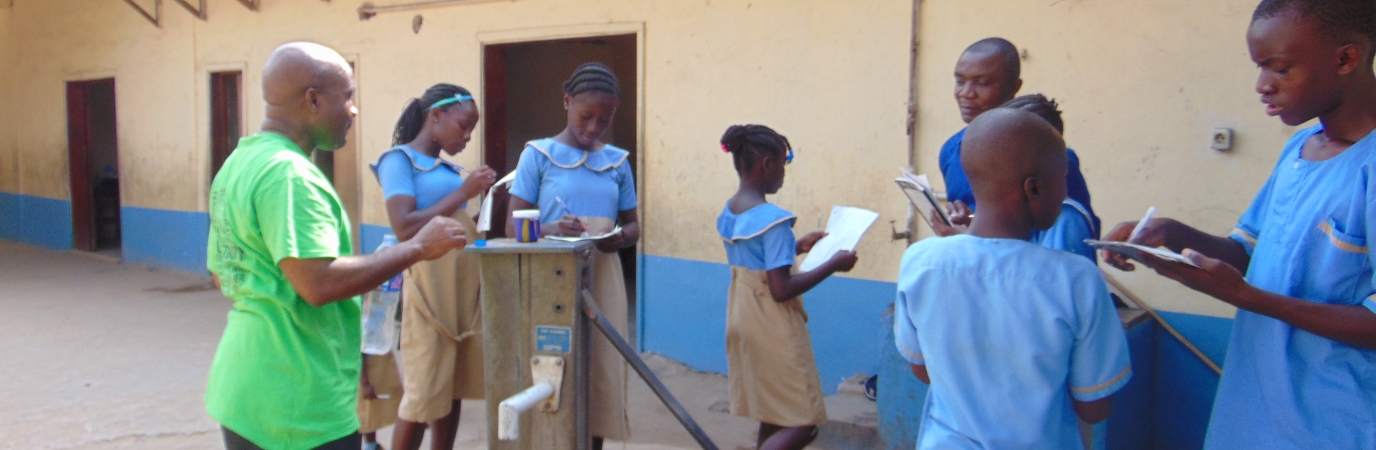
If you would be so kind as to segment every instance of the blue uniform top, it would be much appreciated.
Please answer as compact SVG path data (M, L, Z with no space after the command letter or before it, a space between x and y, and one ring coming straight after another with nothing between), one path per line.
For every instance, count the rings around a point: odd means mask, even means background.
M458 165L446 160L425 155L405 145L390 149L382 154L377 162L370 165L382 188L385 200L397 195L405 195L416 198L416 210L429 208L461 186L464 180L460 174L463 169ZM467 205L461 205L461 210Z
M948 201L961 200L973 210L976 208L976 202L967 177L961 164L961 150L965 129L962 129L946 141L941 148L939 156L939 167L945 181ZM1080 163L1077 155L1073 150L1067 149L1068 164L1067 183L1067 197L1076 201L1090 217L1095 238L1100 235L1101 221L1092 209L1090 194L1085 180L1080 170Z
M608 144L599 150L588 152L561 144L550 138L529 142L520 157L515 178L510 189L510 194L539 206L542 224L558 221L565 213L556 200L558 196L574 215L581 217L598 217L616 220L619 212L637 208L637 199L633 176L628 161L629 152Z
M1096 401L1118 391L1132 376L1125 334L1098 268L1077 256L1024 241L959 235L946 238L921 240L906 251L901 262L895 306L895 340L900 353L912 364L925 365L931 380L918 437L918 449L1053 449L1084 448L1071 400Z
M1274 318L1238 310L1206 440L1207 449L1376 448L1376 351L1357 348L1304 331ZM1322 125L1298 131L1287 144L1274 171L1231 235L1252 254L1245 279L1260 289L1313 302L1341 305L1363 305L1376 312L1373 258L1366 242L1376 231L1376 133L1369 135L1326 162L1302 160L1300 151L1310 137L1322 131Z
M1098 239L1098 234L1093 224L1093 217L1087 210L1075 200L1067 198L1063 203L1061 212L1055 224L1049 229L1034 232L1030 241L1046 247L1065 251L1086 257L1097 265L1097 261L1094 249L1084 242L1087 239Z
M796 254L796 244L795 237L791 229L796 218L793 214L771 203L764 203L739 214L732 213L729 208L725 206L717 221L717 227L725 246L729 265L742 267L753 270L769 270L793 265Z

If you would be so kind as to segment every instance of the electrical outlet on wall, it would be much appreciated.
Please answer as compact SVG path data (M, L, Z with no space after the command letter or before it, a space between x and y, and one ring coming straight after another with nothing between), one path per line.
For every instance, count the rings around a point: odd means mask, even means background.
M1224 151L1232 149L1233 145L1233 130L1229 128L1213 128L1211 136L1211 148L1215 150Z

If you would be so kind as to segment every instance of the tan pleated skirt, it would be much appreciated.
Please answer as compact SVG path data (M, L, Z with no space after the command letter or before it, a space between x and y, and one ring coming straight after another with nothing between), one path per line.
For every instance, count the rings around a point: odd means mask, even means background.
M380 396L388 396L389 398L379 398L370 400L360 397L356 410L360 423L359 433L364 434L373 433L380 429L394 424L397 420L399 407L403 393L402 385L394 353L389 353L382 355L365 355L365 369L375 393Z
M786 427L821 425L827 421L820 381L807 327L807 316L800 297L783 302L776 302L769 293L766 271L733 266L728 301L726 342L731 413L765 423Z
M630 437L629 422L626 414L627 398L628 365L613 344L598 331L592 330L592 345L590 358L590 430L592 435L611 440L626 440ZM617 253L606 253L593 249L591 260L594 269L593 292L598 307L621 336L628 341L629 318L627 292L621 263ZM614 221L604 218L580 217L592 234L602 234L614 228Z
M404 389L399 414L401 419L412 422L429 422L449 415L454 399L481 399L485 397L480 292L480 261L478 256L456 249L435 260L417 263L406 271L404 280L401 343L401 355ZM463 209L452 216L462 224L470 237L478 236L475 225Z

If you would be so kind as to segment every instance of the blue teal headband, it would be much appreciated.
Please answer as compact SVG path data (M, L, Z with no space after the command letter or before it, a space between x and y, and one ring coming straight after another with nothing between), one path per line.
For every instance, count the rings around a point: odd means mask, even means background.
M442 107L450 104L473 100L472 95L456 94L454 97L448 98L438 101L427 108L427 111Z

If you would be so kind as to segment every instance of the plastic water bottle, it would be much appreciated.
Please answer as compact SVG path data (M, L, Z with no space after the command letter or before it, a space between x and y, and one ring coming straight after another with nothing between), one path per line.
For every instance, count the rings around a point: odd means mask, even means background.
M380 355L388 353L395 347L399 326L396 313L401 293L402 275L398 274L374 290L370 291L364 295L362 305L362 353L373 355ZM397 242L394 235L386 234L375 252L394 246Z

